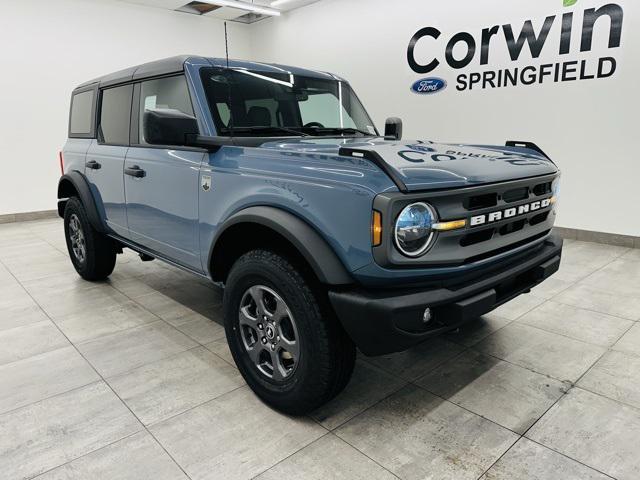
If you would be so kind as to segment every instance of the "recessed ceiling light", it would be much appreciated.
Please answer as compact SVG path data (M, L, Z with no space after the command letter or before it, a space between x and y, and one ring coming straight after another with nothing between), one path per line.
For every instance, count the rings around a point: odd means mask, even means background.
M204 1L204 3L208 3L214 5L222 6L239 9L251 12L259 13L265 15L276 16L280 16L281 12L278 10L269 7L256 5L242 1L238 0L210 0L208 1Z
M272 2L271 1L271 6L277 6L294 1L292 0L276 0Z

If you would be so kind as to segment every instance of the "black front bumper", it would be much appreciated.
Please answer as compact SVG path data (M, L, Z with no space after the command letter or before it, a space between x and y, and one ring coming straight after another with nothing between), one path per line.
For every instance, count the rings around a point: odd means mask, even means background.
M556 235L551 235L529 255L521 256L498 269L468 281L446 286L415 289L330 291L329 297L337 316L352 339L365 355L374 356L405 350L431 337L455 328L468 321L489 312L542 282L559 269L562 249L562 239ZM424 323L423 318L426 307L431 308L431 321Z

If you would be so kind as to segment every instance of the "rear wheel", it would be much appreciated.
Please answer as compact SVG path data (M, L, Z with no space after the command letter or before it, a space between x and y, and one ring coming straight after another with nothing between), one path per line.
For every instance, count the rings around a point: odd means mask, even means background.
M91 281L104 280L112 273L115 266L117 251L113 240L95 230L90 223L83 205L78 198L73 197L68 200L65 208L64 219L65 238L70 258L76 270L81 277Z
M271 406L288 414L299 415L307 413L333 398L346 386L353 370L355 359L355 347L323 300L324 296L320 288L313 286L289 260L273 252L257 250L243 255L233 266L225 286L224 305L225 328L230 349L240 372L255 393Z

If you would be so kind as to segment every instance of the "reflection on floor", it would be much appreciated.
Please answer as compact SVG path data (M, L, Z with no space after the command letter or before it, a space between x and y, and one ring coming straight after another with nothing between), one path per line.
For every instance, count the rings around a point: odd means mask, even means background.
M640 250L567 241L561 271L545 284L470 325L404 353L373 359L359 357L354 377L344 393L308 418L288 418L261 404L243 382L231 360L221 327L220 292L205 282L157 262L141 263L132 252L121 255L111 280L97 284L84 282L75 274L68 259L59 219L0 226L0 477L54 479L139 478L168 479L308 479L551 479L640 479Z

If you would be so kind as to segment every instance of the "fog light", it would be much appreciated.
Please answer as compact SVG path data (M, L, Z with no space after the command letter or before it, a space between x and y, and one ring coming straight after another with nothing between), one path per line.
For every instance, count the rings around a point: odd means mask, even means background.
M426 308L423 315L423 322L424 324L428 324L432 319L432 313L430 308Z

